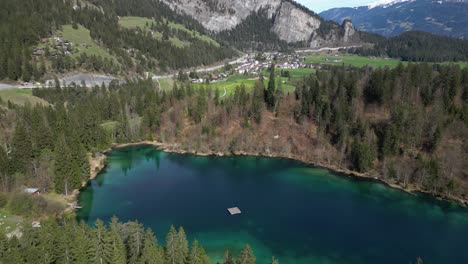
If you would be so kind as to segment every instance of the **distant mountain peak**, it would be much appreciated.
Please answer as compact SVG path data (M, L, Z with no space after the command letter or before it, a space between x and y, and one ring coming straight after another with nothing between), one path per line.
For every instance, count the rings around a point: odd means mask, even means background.
M395 36L407 31L416 30L430 32L435 34L468 39L468 4L468 0L381 0L364 6L353 8L335 8L319 13L325 20L333 20L339 23L346 19L351 19L355 27L360 30L376 33L387 36Z
M372 3L366 6L370 9L372 9L378 7L386 8L393 5L406 2L411 2L415 0L381 0Z

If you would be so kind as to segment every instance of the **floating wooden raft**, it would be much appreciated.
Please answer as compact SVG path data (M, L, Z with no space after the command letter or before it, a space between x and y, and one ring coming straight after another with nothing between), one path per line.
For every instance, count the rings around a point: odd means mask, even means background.
M239 208L238 207L234 207L232 208L228 208L229 213L232 215L241 214L241 212Z

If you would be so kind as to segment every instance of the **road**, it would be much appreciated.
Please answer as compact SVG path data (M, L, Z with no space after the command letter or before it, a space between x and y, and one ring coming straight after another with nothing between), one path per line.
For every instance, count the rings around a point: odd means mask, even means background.
M116 79L116 77L104 75L95 74L81 73L70 75L59 79L60 83L64 86L73 83L80 85L84 82L88 87L97 85L99 86L104 82L107 86L112 80ZM15 85L0 84L0 90L9 89L25 89L46 88L55 87L55 80L48 80L43 84L39 85L31 84L27 85L13 84Z
M336 51L342 49L346 49L362 47L362 45L353 45L355 46L351 46L333 47L334 48L329 47L325 47L317 49L312 49L298 50L294 51L297 53L311 53L315 52L332 51Z
M80 73L64 77L59 80L63 84L69 84L73 82L79 85L84 81L88 87L89 86L101 85L103 82L107 85L113 80L117 77L95 74ZM0 83L0 90L17 88L18 89L30 89L47 87L54 87L56 83L52 80L45 81L48 85L44 84L40 85L21 85L17 84L13 85L3 84ZM317 49L312 49L296 50L295 53L309 53L313 52L334 51L341 49L347 49L352 48L361 47L361 45L354 45L355 46L332 47L325 47ZM202 67L195 69L196 72L209 72L217 70L222 68L226 65L224 64L214 66ZM168 78L174 78L179 74L175 73L174 74L160 75L156 75L152 77L152 80L157 81L159 85L159 79ZM244 55L232 61L227 63L231 65L242 63L245 61L248 55ZM189 70L186 74L190 74Z
M217 70L222 68L226 65L224 64L219 65L206 67L201 67L196 69L195 71L198 72L209 72ZM172 78L177 76L179 74L177 73L173 74L163 75L156 75L151 78L154 80L156 80L166 78ZM240 57L235 60L228 62L228 64L232 65L241 63L245 61L248 55L243 55L245 56ZM191 72L189 71L185 73L188 74Z
M227 91L225 87L223 87L224 91L224 94L219 98L222 98L226 96L227 95Z

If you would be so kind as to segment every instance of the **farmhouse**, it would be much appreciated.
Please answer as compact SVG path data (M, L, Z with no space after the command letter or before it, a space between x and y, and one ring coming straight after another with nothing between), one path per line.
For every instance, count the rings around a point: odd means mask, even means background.
M24 190L24 194L25 193L33 195L40 195L40 190L37 188L25 188Z

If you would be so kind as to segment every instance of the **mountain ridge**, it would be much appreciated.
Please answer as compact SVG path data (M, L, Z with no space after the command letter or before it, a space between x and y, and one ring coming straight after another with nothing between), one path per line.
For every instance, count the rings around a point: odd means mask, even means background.
M393 1L385 0L369 4L370 5L351 8L333 8L320 13L320 15L326 19L332 20L338 23L346 19L351 19L355 27L359 30L380 34L386 36L395 36L407 31L416 30L425 31L430 33L458 38L468 38L468 29L466 26L468 23L468 0L401 0Z
M270 31L275 33L281 41L288 43L303 43L303 47L321 47L326 45L335 46L358 41L358 37L354 28L350 21L340 25L336 23L327 21L312 11L294 1L288 0L247 0L243 1L223 0L161 0L178 13L184 13L192 17L201 24L208 30L217 34L234 30L238 27L252 14L260 13L273 22Z

